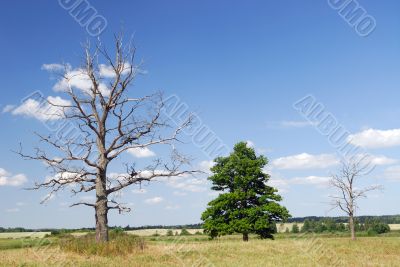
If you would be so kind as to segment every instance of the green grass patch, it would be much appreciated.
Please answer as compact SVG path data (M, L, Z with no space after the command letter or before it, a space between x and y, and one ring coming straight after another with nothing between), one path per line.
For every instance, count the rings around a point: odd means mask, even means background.
M53 244L55 242L50 239L44 239L38 238L32 239L28 238L24 238L22 239L0 239L0 250L13 249L28 248L44 246Z

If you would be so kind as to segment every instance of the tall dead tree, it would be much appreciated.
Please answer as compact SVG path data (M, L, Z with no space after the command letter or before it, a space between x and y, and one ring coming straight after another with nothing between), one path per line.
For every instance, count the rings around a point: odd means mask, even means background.
M352 159L346 162L344 161L338 174L332 176L330 182L331 186L338 191L338 195L330 196L332 199L332 205L333 209L338 208L344 212L349 218L349 227L351 234L351 239L354 240L356 239L355 228L355 216L357 207L357 201L361 198L367 198L366 193L372 191L377 190L383 187L379 185L374 185L363 188L357 188L357 184L360 178L364 176L369 164L365 164L365 158L360 159Z
M141 92L129 90L140 69L135 63L135 47L130 42L124 46L122 36L116 36L112 56L100 42L92 49L89 44L84 47L84 62L80 68L72 69L70 65L65 64L56 88L68 97L63 101L46 101L53 120L56 115L58 120L63 120L80 133L79 137L67 135L57 136L53 133L47 136L38 134L41 143L45 143L46 147L35 148L35 153L31 154L22 153L22 148L18 153L26 159L40 160L46 163L52 171L52 178L36 183L33 189L45 188L50 191L48 197L63 189L72 188L73 194L95 192L95 203L77 202L71 206L85 205L94 208L95 212L97 242L108 242L108 211L114 208L120 212L130 211L129 207L117 201L116 194L130 185L151 181L159 177L171 177L194 173L189 170L182 170L190 161L178 152L176 146L183 129L189 125L191 120L190 115L182 125L174 125L163 113L164 101L161 93L139 96ZM125 165L125 171L117 175L109 173L109 167L112 162L120 164L116 160L125 152L132 150L148 151L149 147L165 144L169 149L167 160L159 158L140 170L134 163Z

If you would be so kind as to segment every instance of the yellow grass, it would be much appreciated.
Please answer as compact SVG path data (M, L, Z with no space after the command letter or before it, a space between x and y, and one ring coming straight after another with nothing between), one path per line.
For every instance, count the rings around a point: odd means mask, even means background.
M45 237L48 233L48 235L52 234L49 232L22 232L20 233L0 233L0 239L7 239L11 238L11 239L30 238L41 238Z
M123 257L109 258L105 257L85 256L65 252L56 247L47 247L0 251L0 266L7 266L144 266L254 266L366 266L398 266L400 262L400 238L384 237L377 237L359 238L355 243L345 238L328 238L322 239L310 237L299 239L257 240L253 239L246 243L240 241L239 236L218 241L187 242L183 243L169 242L149 242L146 251Z

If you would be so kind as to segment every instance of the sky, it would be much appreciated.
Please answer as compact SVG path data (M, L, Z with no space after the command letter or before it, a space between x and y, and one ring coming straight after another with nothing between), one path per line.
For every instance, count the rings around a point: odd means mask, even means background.
M138 59L143 62L143 74L136 79L131 92L133 97L160 90L167 96L174 96L201 119L203 125L230 150L238 141L247 141L256 151L270 159L265 171L271 175L270 184L278 188L284 204L293 216L330 216L343 215L340 211L331 209L329 196L335 193L328 185L329 177L338 171L342 152L318 126L321 121L311 119L294 104L305 98L323 106L323 114L330 114L337 124L349 133L348 143L361 154L368 154L376 168L360 180L360 187L375 184L383 185L383 191L371 192L368 198L360 201L358 215L400 214L397 203L400 186L400 89L400 38L398 31L400 24L400 2L395 0L372 1L366 0L350 1L376 23L374 30L366 36L344 15L327 0L237 1L187 1L181 0L159 1L86 1L95 11L102 26L100 34L96 36L64 7L73 1L14 1L3 2L0 11L0 53L3 63L0 67L1 79L0 121L2 126L0 142L0 226L36 228L55 227L92 227L94 222L94 213L90 208L80 207L68 208L74 201L82 199L93 201L93 195L74 196L67 190L52 198L44 204L39 204L49 191L24 190L38 181L44 181L50 174L42 163L24 160L11 151L19 149L19 143L28 150L39 144L34 132L55 135L48 128L43 117L30 113L25 100L37 90L45 96L67 98L62 92L55 90L56 78L47 71L52 64L67 63L76 68L81 63L82 45L87 39L93 42L99 38L103 44L112 47L113 34L123 31L128 36L133 35ZM130 213L121 215L111 211L109 225L164 225L198 223L207 203L215 197L205 176L156 182L126 189L120 198L133 209ZM194 141L184 144L183 149L193 157L193 166L206 171L212 164L213 157ZM163 153L157 147L148 151L132 151L123 155L123 161L142 164ZM112 172L122 172L124 167L120 164L112 168Z

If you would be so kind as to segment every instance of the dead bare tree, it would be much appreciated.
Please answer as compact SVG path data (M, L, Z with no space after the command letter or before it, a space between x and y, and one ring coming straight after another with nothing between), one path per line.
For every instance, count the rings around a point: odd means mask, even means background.
M352 159L348 161L343 161L342 166L338 174L332 176L330 182L332 187L338 190L338 195L330 196L332 199L332 209L338 208L344 212L349 218L349 227L351 234L351 239L354 240L356 239L355 228L355 215L357 207L357 201L361 198L367 198L366 193L375 190L382 189L382 185L373 185L360 189L356 186L358 181L365 173L365 171L368 166L364 161L365 157L360 159Z
M115 36L115 51L112 56L99 41L93 49L88 43L84 48L84 63L80 68L72 70L69 65L65 65L58 84L63 85L63 91L68 97L68 101L61 103L47 101L51 111L55 111L51 115L56 116L74 126L80 133L79 137L67 135L60 137L53 134L48 136L38 135L40 141L46 145L47 149L36 148L33 154L23 153L22 149L16 152L26 159L39 160L47 164L51 170L53 175L51 179L36 183L32 189L49 189L48 198L59 191L71 187L73 194L89 192L95 192L96 198L95 203L79 201L71 206L85 205L95 209L96 237L97 242L108 242L108 211L114 208L120 212L130 211L129 207L117 201L115 196L118 192L131 185L150 181L160 177L171 177L192 174L196 171L183 170L189 163L189 159L179 153L176 148L176 144L182 142L178 138L182 132L191 122L191 115L180 125L174 125L162 112L164 105L163 98L161 93L138 97L132 97L128 95L128 91L140 70L134 61L135 57L135 48L131 42L123 46L123 36ZM165 145L169 148L170 154L166 160L158 159L140 170L133 164L126 165L126 172L116 175L111 175L108 170L111 163L128 150L144 150L156 145Z

